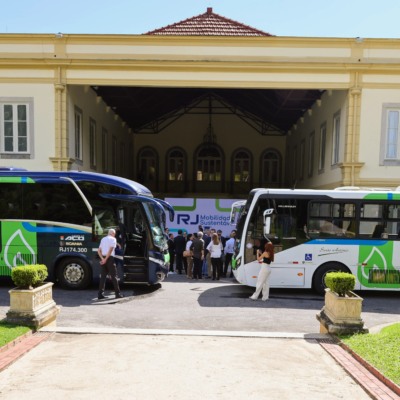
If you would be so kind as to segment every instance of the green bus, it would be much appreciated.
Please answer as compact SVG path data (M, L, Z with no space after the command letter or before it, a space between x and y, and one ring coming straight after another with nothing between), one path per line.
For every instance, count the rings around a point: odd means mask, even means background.
M166 215L173 219L173 208L163 200L154 198L149 189L139 183L120 177L90 172L68 171L37 172L14 168L0 168L0 277L10 277L12 268L16 266L39 263L47 266L50 280L65 288L74 289L82 289L99 279L100 268L97 256L97 251L101 238L107 234L110 228L118 229L121 242L123 264L118 272L121 283L153 285L163 280L169 270L169 258L167 242L165 235Z

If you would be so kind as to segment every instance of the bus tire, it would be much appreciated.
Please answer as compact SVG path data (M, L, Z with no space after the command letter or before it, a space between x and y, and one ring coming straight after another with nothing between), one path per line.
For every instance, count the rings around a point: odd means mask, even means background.
M57 280L61 287L68 289L84 289L90 284L91 280L91 273L90 268L86 262L82 259L78 257L69 257L61 260L57 268Z
M320 295L324 295L326 287L325 282L325 277L328 272L340 272L338 271L346 272L350 272L348 268L344 265L340 263L334 262L329 262L322 265L315 271L313 278L313 289Z

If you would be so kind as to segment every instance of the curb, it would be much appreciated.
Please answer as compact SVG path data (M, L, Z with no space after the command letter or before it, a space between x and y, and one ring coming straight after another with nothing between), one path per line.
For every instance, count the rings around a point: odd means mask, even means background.
M9 366L35 347L43 341L54 335L54 333L48 332L37 332L35 333L29 332L0 348L0 373L4 370Z
M22 341L30 336L34 335L32 331L28 331L23 335L17 338L12 341L7 343L4 345L0 347L0 358L2 353L15 346Z
M388 387L395 393L399 396L400 396L400 386L399 386L391 380L385 376L367 361L348 347L347 345L340 341L339 345L346 351L350 354L362 365L371 373Z
M386 378L373 367L359 356L354 356L355 353L347 350L337 338L333 337L329 340L318 340L319 343L324 349L346 372L373 400L399 400L400 398L397 391L396 384ZM392 385L388 384L390 381Z

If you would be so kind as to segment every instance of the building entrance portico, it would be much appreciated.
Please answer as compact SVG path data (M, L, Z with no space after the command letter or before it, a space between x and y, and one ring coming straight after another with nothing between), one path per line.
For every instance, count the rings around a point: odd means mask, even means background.
M141 181L159 196L245 197L252 187L289 187L330 188L344 185L359 186L397 186L400 154L395 145L398 132L395 115L400 111L398 69L394 68L398 40L313 38L277 37L226 19L209 9L204 14L143 35L0 35L0 79L2 119L0 156L3 164L35 169L80 169L115 174ZM204 22L215 24L212 35L181 34L190 22L193 32ZM18 127L25 126L27 147L11 147L9 137L17 137ZM18 119L18 112L6 110L25 110L26 120ZM226 35L230 29L239 29L240 35Z

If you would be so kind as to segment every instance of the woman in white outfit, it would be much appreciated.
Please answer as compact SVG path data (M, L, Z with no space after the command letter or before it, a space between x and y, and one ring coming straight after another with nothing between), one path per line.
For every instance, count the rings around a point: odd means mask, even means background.
M265 301L269 299L269 278L271 273L271 269L270 265L274 260L274 248L272 242L267 242L264 246L264 251L261 253L259 250L257 253L257 260L262 263L258 277L256 286L256 290L252 296L250 296L250 299L257 300L261 291L262 291L262 300Z

